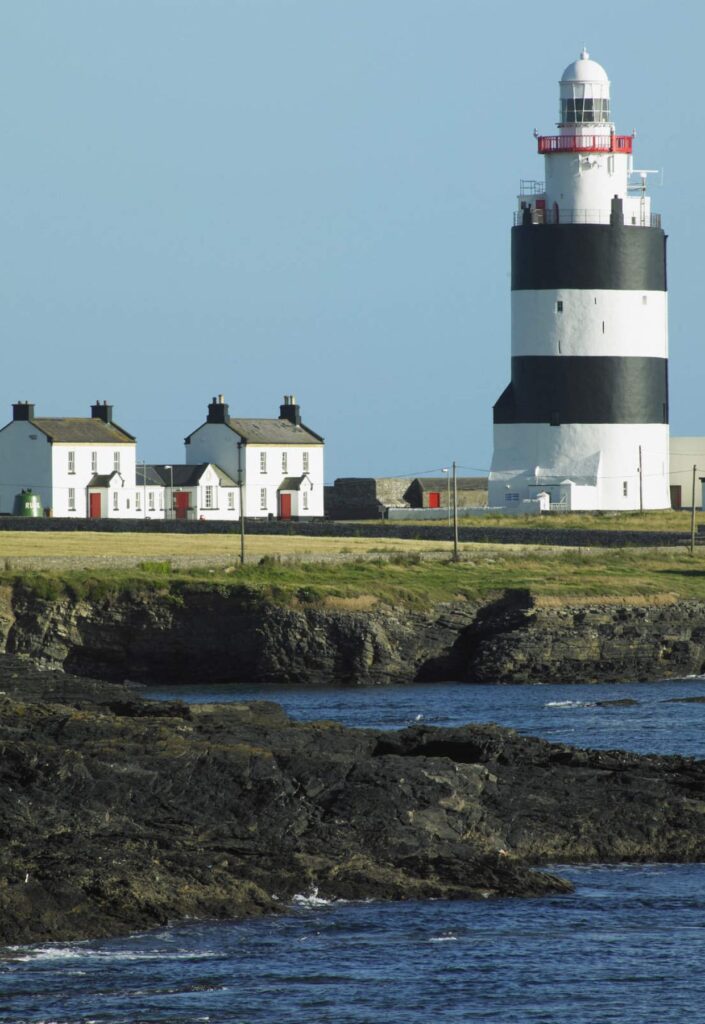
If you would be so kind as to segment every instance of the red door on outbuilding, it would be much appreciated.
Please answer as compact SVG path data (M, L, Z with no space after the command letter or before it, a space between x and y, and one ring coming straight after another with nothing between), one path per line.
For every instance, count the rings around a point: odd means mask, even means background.
M428 508L441 508L440 497L440 492L429 492L428 499Z
M280 504L279 515L281 519L291 519L291 494L281 493L279 499Z
M89 498L89 518L101 518L101 497L100 493L90 493Z
M178 519L186 519L188 511L190 495L188 491L177 491L174 496L175 506L175 517Z

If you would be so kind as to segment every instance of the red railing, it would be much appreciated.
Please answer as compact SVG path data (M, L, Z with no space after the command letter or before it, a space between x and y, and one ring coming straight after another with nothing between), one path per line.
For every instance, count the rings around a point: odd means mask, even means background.
M622 135L571 135L569 136L538 136L538 154L545 154L567 152L595 152L632 154L633 137Z

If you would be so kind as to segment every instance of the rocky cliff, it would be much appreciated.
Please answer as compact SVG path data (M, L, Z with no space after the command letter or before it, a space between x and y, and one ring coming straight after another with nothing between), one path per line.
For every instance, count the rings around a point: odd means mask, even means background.
M616 752L584 751L531 738L494 726L439 729L416 727L395 733L348 729L334 723L294 723L276 705L264 703L197 706L138 700L128 688L37 670L5 655L0 658L0 944L112 935L185 917L235 917L280 911L294 894L317 888L322 897L351 899L481 898L566 892L570 885L534 867L551 862L702 860L705 856L705 763L677 757L646 757Z
M0 588L0 650L28 655L38 664L105 679L150 682L198 681L372 684L453 679L483 682L576 682L655 679L702 673L705 669L705 601L676 601L671 598L569 604L536 601L528 591L510 591L486 602L461 600L418 611L351 599L334 603L286 605L260 599L235 588L190 584L143 592L130 590L89 600L65 593L43 597L20 582Z

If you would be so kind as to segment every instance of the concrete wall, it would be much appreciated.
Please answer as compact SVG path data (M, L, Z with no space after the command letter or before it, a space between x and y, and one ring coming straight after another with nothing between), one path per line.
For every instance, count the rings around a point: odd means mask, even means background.
M693 466L696 465L696 475L695 494L696 508L703 508L699 476L705 476L705 437L670 437L670 471L669 478L670 486L680 488L681 504L682 508L692 508L692 490Z

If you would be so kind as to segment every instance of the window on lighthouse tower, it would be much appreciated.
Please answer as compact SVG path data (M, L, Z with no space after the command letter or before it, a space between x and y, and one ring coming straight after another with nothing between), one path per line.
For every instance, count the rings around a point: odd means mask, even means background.
M570 98L561 98L561 122L565 124L586 123L602 123L609 122L610 116L610 103L609 98L601 97L590 97L574 96ZM576 89L582 91L583 87L577 85Z

